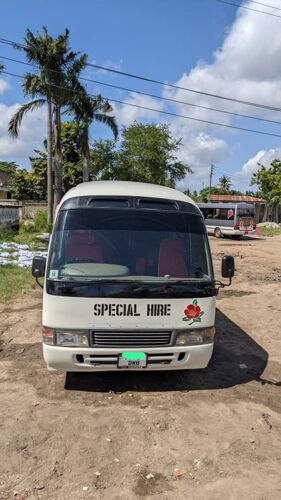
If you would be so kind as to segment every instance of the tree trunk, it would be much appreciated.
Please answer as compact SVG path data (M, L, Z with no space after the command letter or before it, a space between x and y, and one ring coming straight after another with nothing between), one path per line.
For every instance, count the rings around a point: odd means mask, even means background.
M85 182L89 181L89 137L88 128L85 128L84 133L84 145L83 150L84 148L83 155L83 182Z
M53 224L53 138L52 115L52 104L50 99L48 99L48 113L47 136L47 192L48 214L48 224Z
M54 158L55 159L54 166L54 211L60 202L63 195L62 188L62 156L61 133L61 109L60 104L55 104L55 126L54 135L55 139Z

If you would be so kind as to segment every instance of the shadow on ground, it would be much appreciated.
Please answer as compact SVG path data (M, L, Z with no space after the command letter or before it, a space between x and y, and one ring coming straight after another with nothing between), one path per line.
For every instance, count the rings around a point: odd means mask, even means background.
M134 391L146 392L153 391L184 391L226 388L260 379L267 363L268 353L244 331L221 312L217 309L216 322L217 332L214 353L208 368L200 370L145 372L124 371L85 373L67 373L64 387L69 390L107 392L111 390L115 392Z

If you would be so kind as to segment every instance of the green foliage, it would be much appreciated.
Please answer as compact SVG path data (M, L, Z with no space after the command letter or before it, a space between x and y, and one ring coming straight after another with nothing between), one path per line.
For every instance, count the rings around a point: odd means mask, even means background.
M93 148L91 148L90 153L90 177L93 179L97 179L106 180L111 179L111 172L117 170L117 161L118 155L115 149L115 142L108 140L104 141L100 140L101 141L95 141Z
M14 162L0 161L0 172L5 173L12 176L14 175L17 169L17 164Z
M259 232L262 236L266 236L271 237L276 236L281 234L281 226L280 228L268 227L259 227Z
M232 185L230 177L224 175L219 178L219 187L224 190L228 193L229 193L231 185Z
M281 204L281 161L276 159L271 162L271 167L267 169L263 166L259 164L260 168L255 174L254 172L251 182L252 185L257 184L261 192L263 198L267 201L269 205L274 206Z
M115 150L115 145L113 141L99 142L95 143L90 155L93 165L93 171L101 180L122 180L135 181L159 184L174 187L176 182L184 178L187 172L191 172L190 168L182 162L177 161L176 154L180 147L182 141L173 139L167 125L147 125L136 123L122 130L122 142L119 150Z
M8 228L2 228L0 231L0 242L15 242L15 243L31 245L32 248L38 246L38 241L39 241L37 237L38 233L36 233L32 230L30 228L31 223L27 224L21 224L18 232ZM31 227L33 230L33 225Z
M37 211L34 218L33 222L28 225L30 227L24 227L27 233L28 232L37 232L35 233L44 232L49 232L50 228L48 222L47 216L47 212L42 210L43 211Z
M11 265L7 265L3 266L0 266L0 303L5 303L16 298L17 297L22 295L29 291L31 288L35 288L37 286L35 281L31 274L30 268L21 268Z
M24 169L18 170L14 176L12 184L13 198L20 200L46 200L47 196L47 155L46 151L35 150L36 156L30 158L30 162L31 172ZM79 130L79 125L72 122L64 122L62 125L62 146L63 168L63 181L64 193L82 181L82 163L80 159L78 136ZM46 147L46 140L43 145Z
M25 169L19 169L13 177L12 182L11 189L13 193L13 198L20 200L25 200L38 199L37 194L35 188L35 182L34 175L30 172Z
M187 172L192 172L188 166L176 160L176 153L180 147L181 141L173 139L167 126L145 125L136 123L131 126L123 129L121 147L117 149L115 141L96 141L89 154L89 169L90 179L98 180L126 180L155 183L174 187L176 182L184 178ZM36 156L30 158L31 172L24 169L18 170L14 177L12 189L16 199L46 200L47 194L47 152L35 150ZM63 193L83 181L83 170L79 138L79 124L65 121L62 125Z

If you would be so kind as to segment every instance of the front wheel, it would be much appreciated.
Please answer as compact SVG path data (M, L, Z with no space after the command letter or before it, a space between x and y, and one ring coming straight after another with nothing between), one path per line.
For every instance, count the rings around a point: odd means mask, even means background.
M217 238L222 238L222 236L223 236L221 231L220 228L216 227L218 228L215 228L214 232L214 236Z

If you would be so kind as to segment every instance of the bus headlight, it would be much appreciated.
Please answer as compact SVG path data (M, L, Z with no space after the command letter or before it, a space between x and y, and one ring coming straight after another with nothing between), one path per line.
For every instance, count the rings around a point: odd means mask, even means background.
M56 330L56 345L58 346L71 347L88 347L89 345L88 337L86 332L80 331L79 331L78 331Z
M209 343L213 342L214 337L215 333L215 327L209 327L211 328L198 329L181 331L177 333L175 341L175 345L182 346L196 345L200 345Z

